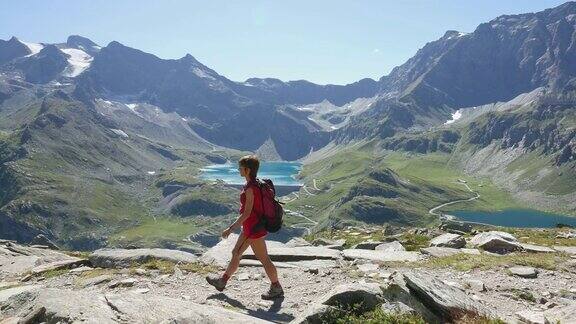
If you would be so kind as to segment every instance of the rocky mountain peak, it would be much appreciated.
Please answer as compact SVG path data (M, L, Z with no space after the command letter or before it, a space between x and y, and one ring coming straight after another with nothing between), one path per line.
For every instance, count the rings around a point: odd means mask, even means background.
M200 62L190 54L188 53L183 57L179 60L186 63L194 64L198 64Z
M76 35L72 35L68 37L66 44L67 47L80 49L89 54L93 56L100 51L101 47L97 44L88 38Z
M7 41L0 40L0 65L8 62L16 58L24 56L30 54L31 50L23 43L14 36Z

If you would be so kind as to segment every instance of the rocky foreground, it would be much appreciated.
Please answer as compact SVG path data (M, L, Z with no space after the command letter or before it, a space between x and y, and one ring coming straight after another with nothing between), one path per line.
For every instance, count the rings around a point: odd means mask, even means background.
M269 241L269 253L277 265L286 297L272 302L261 300L259 295L267 289L268 281L253 254L248 250L239 270L222 294L206 284L204 277L208 272L219 272L228 261L236 235L224 240L201 255L167 249L102 249L89 254L65 253L50 244L25 246L11 241L0 241L0 316L2 323L81 322L109 323L118 322L203 323L258 323L273 322L310 323L335 322L337 318L362 321L378 315L402 323L484 322L537 323L576 323L576 249L573 245L549 246L523 243L510 233L491 231L474 234L427 231L431 241L416 251L408 251L397 235L386 236L376 230L349 229L339 234L363 239L351 247L348 239L318 238L309 242L298 238L286 243ZM561 242L576 240L575 232L567 232Z

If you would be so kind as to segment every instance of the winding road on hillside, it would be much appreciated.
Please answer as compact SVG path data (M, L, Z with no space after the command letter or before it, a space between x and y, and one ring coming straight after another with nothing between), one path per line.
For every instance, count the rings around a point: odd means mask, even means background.
M452 205L457 203L466 202L472 201L480 198L480 194L479 193L472 190L467 183L463 182L459 182L461 183L471 192L475 194L476 196L471 198L465 199L461 199L448 202L435 207L429 210L429 214L430 214L441 217L441 214L436 212L437 210L449 205Z
M298 223L291 225L291 227L298 228L306 230L307 234L310 234L310 229L319 223L305 216L301 213L287 209L285 209L287 215L302 218L307 222ZM304 184L302 188L305 193L310 196L314 196L317 195L309 191L312 190L320 191L316 184L316 179L313 179L313 187L310 188L305 185ZM299 198L302 193L299 194L295 192L291 192L295 197L291 199L282 201L285 203L289 203Z
M306 230L307 234L311 233L310 229L318 224L319 223L309 218L298 212L293 211L286 209L286 213L291 216L299 217L305 220L306 220L306 222L294 224L290 227L297 228L298 228Z

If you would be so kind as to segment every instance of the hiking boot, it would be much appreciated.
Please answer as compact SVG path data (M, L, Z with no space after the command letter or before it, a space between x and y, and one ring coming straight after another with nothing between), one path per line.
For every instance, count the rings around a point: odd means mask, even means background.
M269 300L278 298L282 298L284 296L284 292L281 286L279 285L271 285L267 293L261 295L262 299Z
M226 281L221 277L210 276L206 276L206 281L211 285L215 287L218 291L222 291L224 290L226 285Z

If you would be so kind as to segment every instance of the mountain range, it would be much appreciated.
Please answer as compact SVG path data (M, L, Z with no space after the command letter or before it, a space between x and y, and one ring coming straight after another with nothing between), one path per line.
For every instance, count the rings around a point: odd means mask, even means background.
M165 60L114 41L103 47L82 36L70 36L64 44L27 43L14 37L0 44L0 237L27 242L40 233L72 248L87 249L144 236L153 237L153 243L193 249L195 243L181 238L190 233L211 232L219 221L233 216L236 206L234 193L220 184L207 184L197 177L199 167L236 158L249 150L268 160L304 160L303 182L316 180L325 185L316 197L317 215L324 225L346 219L375 222L426 223L435 221L424 211L438 202L466 195L466 190L446 189L438 182L396 170L386 157L401 155L444 159L453 169L470 176L479 177L511 195L510 199L531 207L576 214L576 14L576 3L568 2L560 6L535 13L502 16L480 25L471 33L448 31L444 36L423 46L413 57L378 80L366 79L347 85L320 85L309 82L251 78L243 82L231 81L187 54L180 59ZM345 157L356 163L360 171L336 176L337 162L346 163ZM179 240L163 237L157 228L176 233ZM360 145L363 154L344 156ZM417 200L419 208L409 206Z

